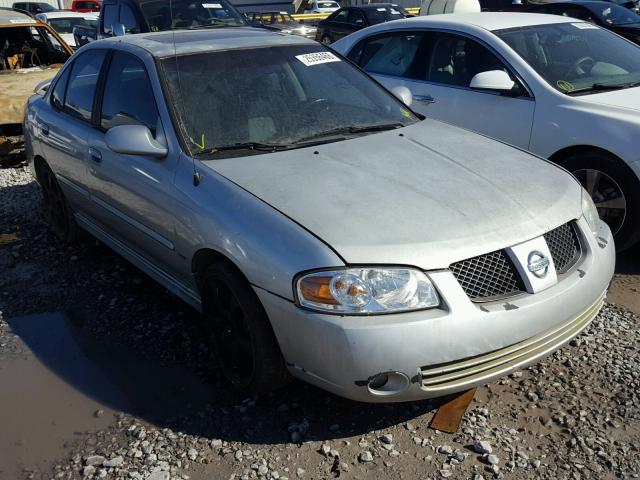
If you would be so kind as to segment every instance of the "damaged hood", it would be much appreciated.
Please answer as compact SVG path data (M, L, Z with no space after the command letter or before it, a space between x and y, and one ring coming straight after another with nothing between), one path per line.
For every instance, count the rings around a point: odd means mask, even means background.
M427 269L446 268L451 263L531 239L581 215L581 190L576 180L563 170L532 155L463 129L432 120L425 120L409 127L303 149L239 158L230 158L203 162L210 168L237 184L313 233L329 245L349 264L405 264Z

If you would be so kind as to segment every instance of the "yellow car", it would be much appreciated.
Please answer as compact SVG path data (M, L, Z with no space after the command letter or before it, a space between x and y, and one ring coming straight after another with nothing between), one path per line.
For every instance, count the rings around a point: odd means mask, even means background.
M19 159L22 152L22 125L26 100L34 93L35 87L45 80L53 78L60 68L73 53L71 49L57 33L48 25L35 19L26 13L11 9L0 9L0 103L3 107L0 111L0 164L11 163Z

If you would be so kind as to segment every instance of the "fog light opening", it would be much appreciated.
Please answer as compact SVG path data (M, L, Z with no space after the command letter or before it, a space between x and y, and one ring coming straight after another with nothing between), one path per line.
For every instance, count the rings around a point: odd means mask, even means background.
M370 393L376 395L386 396L395 395L401 393L409 387L409 378L404 374L399 372L395 372L385 372L379 373L371 377L367 386Z

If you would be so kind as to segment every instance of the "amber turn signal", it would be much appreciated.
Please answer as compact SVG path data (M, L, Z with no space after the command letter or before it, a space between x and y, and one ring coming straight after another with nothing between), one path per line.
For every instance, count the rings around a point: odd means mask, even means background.
M332 296L329 286L332 277L323 277L309 277L302 279L299 285L299 290L304 299L311 302L324 304L337 305L338 303L336 299Z

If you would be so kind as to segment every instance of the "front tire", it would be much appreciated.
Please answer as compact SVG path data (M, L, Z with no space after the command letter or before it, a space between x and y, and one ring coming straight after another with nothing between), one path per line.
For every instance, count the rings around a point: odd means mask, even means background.
M80 232L71 209L53 172L47 164L43 162L38 164L36 169L39 183L42 189L44 213L45 218L50 228L57 238L65 244L71 244L76 243L79 239Z
M219 261L207 268L203 277L203 309L205 324L212 344L217 355L222 373L235 388L245 394L262 394L286 385L291 380L268 318L257 296L246 279L236 268L225 261Z
M621 251L627 249L637 243L640 239L640 182L634 172L618 158L604 152L588 152L572 155L560 164L572 172L591 196L598 209L601 219L609 225L614 236L617 250Z

